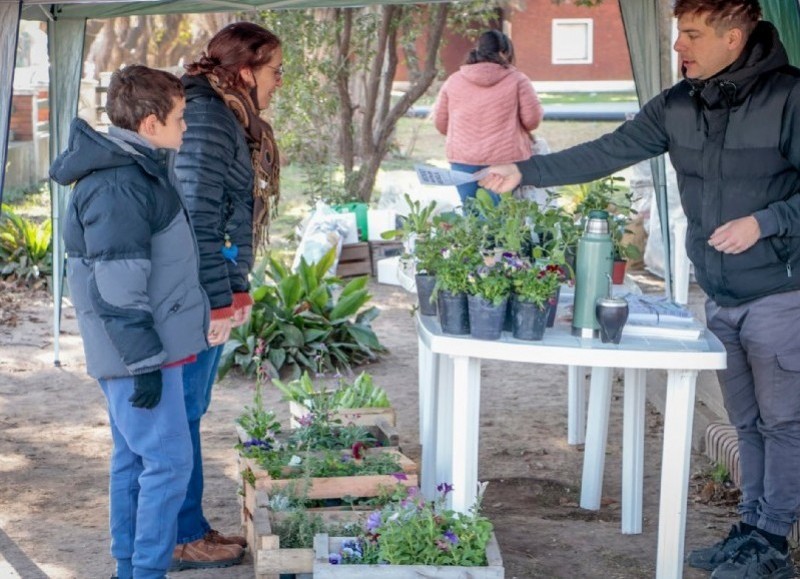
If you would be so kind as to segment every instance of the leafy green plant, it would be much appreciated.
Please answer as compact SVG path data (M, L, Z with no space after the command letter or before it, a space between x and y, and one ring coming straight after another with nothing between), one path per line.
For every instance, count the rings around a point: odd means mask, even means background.
M339 385L337 389L316 388L307 371L300 378L286 383L276 380L272 382L281 391L284 400L295 402L304 406L311 412L332 412L340 409L363 408L385 408L391 406L388 397L384 389L375 385L372 376L365 372L360 373L352 382L348 382L343 378L339 378Z
M441 492L434 502L425 501L416 487L410 487L405 498L400 501L390 503L369 516L360 535L356 538L343 543L341 552L330 555L329 562L333 564L373 564L463 566L480 566L486 564L486 548L493 530L491 522L480 514L480 498L469 514L461 514L445 508L446 495L453 489L451 485L443 483L436 488Z
M318 263L309 264L303 259L295 273L270 255L263 270L266 282L252 290L254 304L251 316L247 323L232 331L230 340L224 347L219 370L220 378L236 365L248 376L254 376L258 362L270 378L285 377L291 379L299 377L304 370L315 372L349 371L351 367L376 360L385 351L371 327L371 322L379 313L376 307L363 308L372 297L366 289L368 277L356 278L346 283L336 277L326 277L335 260L335 250L331 249ZM263 344L263 352L257 363L256 348L259 339Z
M30 284L37 282L52 273L52 253L51 249L52 233L52 225L49 219L39 224L25 218L13 212L10 207L4 204L0 211L0 276L16 278Z
M501 263L496 263L490 266L488 265L481 265L472 273L468 277L469 284L468 294L479 296L495 305L499 305L510 295L512 288L512 281Z
M532 266L525 264L513 273L512 281L516 300L523 302L532 303L542 309L555 296L556 292L565 278L563 270L555 265L549 265L544 267Z

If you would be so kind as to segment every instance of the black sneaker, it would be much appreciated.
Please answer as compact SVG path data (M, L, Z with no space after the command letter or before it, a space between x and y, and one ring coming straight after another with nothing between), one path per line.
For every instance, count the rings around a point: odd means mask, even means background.
M720 541L709 547L691 551L688 558L688 564L692 567L712 571L735 555L741 545L747 541L748 535L741 532L740 522L732 526L727 537Z
M711 575L711 579L790 579L795 577L795 570L790 555L775 549L758 531L753 531L747 537L746 541L729 560L717 567Z

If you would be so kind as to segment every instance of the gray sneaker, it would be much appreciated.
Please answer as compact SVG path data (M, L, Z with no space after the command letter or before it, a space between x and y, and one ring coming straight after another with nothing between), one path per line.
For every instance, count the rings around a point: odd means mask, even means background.
M790 555L776 549L756 530L747 535L747 540L728 561L718 566L711 575L711 579L790 579L795 577L795 570Z
M692 567L712 571L735 555L741 545L747 541L748 535L741 532L740 522L731 527L728 536L724 539L709 547L691 551L688 558L688 564Z

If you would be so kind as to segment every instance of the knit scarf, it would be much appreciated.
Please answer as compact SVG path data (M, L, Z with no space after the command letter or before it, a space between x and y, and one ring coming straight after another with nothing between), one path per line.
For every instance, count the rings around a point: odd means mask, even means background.
M280 158L276 140L271 125L260 117L258 109L251 95L234 88L220 86L218 77L212 74L207 74L210 85L220 96L226 105L234 114L245 130L247 142L251 153L251 160L254 171L253 195L254 199L253 224L253 244L255 249L269 241L269 226L272 219L276 216L280 194L279 182Z

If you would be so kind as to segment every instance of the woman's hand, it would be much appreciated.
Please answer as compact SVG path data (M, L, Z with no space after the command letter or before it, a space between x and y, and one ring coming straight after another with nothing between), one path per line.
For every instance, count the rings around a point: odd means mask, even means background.
M224 318L220 319L211 319L208 336L208 341L210 346L217 346L223 344L228 340L232 326L230 318Z

